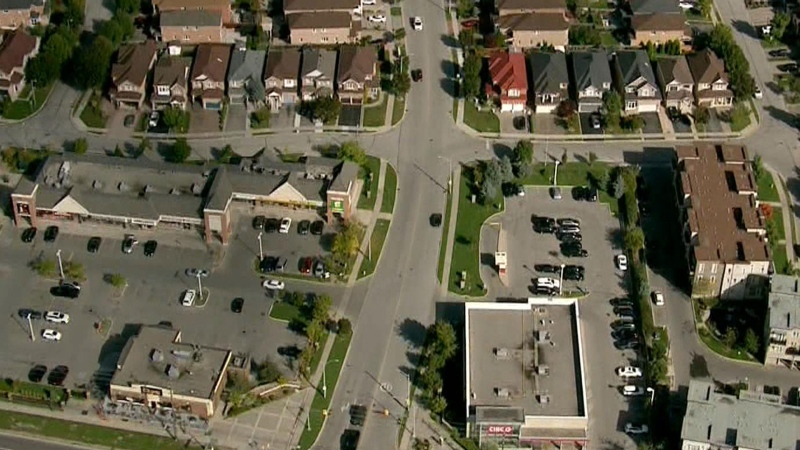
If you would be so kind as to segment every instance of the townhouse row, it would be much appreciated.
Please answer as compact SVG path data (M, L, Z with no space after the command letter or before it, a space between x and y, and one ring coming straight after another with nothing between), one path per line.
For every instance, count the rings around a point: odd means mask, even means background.
M711 51L707 49L693 54L659 58L654 67L645 50L629 50L610 53L603 50L570 53L533 51L528 54L503 52L493 53L488 60L488 81L485 87L487 97L498 105L501 112L521 112L529 109L536 113L553 113L563 101L572 99L576 104L578 112L587 113L601 111L605 94L613 90L619 93L623 101L623 113L630 114L658 111L661 106L677 108L681 112L690 112L694 105L716 108L732 107L733 96L723 62Z
M337 96L343 103L356 104L378 97L380 88L378 70L377 50L373 47L345 45L336 50L328 49L287 47L268 51L253 50L221 44L198 44L194 57L182 56L179 47L170 47L159 56L156 43L151 40L144 43L122 45L111 70L110 98L117 108L141 108L149 96L150 106L154 111L174 106L185 110L191 101L211 110L219 110L227 97L232 104L244 104L255 107L268 106L274 113L284 106L323 97ZM148 74L153 71L151 87L148 86Z

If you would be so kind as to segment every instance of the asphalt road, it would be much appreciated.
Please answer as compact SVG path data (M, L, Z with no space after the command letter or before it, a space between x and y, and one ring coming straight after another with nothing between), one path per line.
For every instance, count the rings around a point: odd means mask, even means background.
M10 435L0 434L0 450L27 450L33 448L40 450L85 450L90 447L82 447L80 446L49 442L37 439Z

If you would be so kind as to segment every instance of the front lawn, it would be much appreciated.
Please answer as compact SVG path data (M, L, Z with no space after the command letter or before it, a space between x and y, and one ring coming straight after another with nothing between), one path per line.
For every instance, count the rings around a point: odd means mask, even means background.
M276 301L273 305L269 312L269 317L275 320L286 322L301 321L305 321L305 318L303 317L299 308L283 301Z
M779 240L786 240L786 231L784 225L782 208L778 207L773 207L771 220L775 229L775 233Z
M403 117L405 110L405 99L401 99L395 96L392 113L392 126L397 125Z
M464 123L478 132L485 133L499 133L500 129L499 120L497 116L491 111L480 111L471 100L464 102Z
M388 231L389 231L390 221L385 219L377 220L370 239L370 248L366 249L366 254L362 262L359 272L358 279L363 278L372 274L377 266Z
M781 243L776 243L771 246L774 267L775 269L775 273L782 274L787 274L789 271L789 262L786 250L786 246Z
M732 359L744 361L755 361L747 352L741 350L728 348L725 344L715 337L709 329L704 326L699 329L698 333L702 342L712 351L722 356Z
M363 106L363 127L381 127L385 124L388 99L386 95L382 95L380 103L373 105L367 105Z
M381 209L381 213L392 213L393 211L396 198L397 188L397 175L395 169L391 164L387 164L386 168L384 186L383 197Z
M21 120L30 116L41 108L52 90L52 84L44 87L35 89L32 99L25 98L29 95L30 90L27 86L21 94L19 99L9 104L7 108L3 109L3 118L10 120Z
M361 178L364 184L363 185L361 194L357 206L360 209L372 210L375 205L379 181L380 159L373 156L367 156L367 161L366 166L359 169L359 178Z
M100 129L105 128L106 122L106 118L103 113L101 105L101 98L94 93L93 93L81 113L80 118L81 120L87 127Z
M774 182L772 174L766 170L762 170L761 176L757 178L758 192L759 201L770 202L779 202L780 200L776 186Z

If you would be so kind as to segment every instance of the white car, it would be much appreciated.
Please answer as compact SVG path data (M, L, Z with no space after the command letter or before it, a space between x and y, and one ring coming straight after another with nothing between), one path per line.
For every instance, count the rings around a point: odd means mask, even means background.
M640 368L632 366L624 366L622 367L618 367L616 371L617 375L624 378L638 378L643 376L642 372Z
M57 311L47 311L44 316L45 320L55 323L59 323L68 324L70 320L70 316L65 313Z
M151 127L156 127L158 124L160 116L160 113L157 111L152 111L149 117L148 125Z
M56 330L50 329L44 329L42 332L42 338L46 340L53 341L60 341L62 336L60 332Z
M635 435L646 434L649 432L649 426L642 424L636 424L628 422L625 426L625 434Z
M194 289L190 289L185 291L181 300L181 304L184 306L193 306L195 301L196 296L196 292Z
M628 265L627 256L623 254L620 254L616 256L616 264L620 271L626 271Z
M386 23L386 16L382 15L372 15L368 17L368 21L374 23Z
M287 217L286 217L281 220L280 224L279 231L282 234L288 234L292 223L292 219Z
M681 1L680 3L679 1L679 7L684 10L689 10L695 8L696 5L694 3L685 1Z
M362 0L361 3L362 5L367 6L372 6L377 4L376 0Z
M545 277L540 277L535 280L536 287L549 288L558 288L560 284L559 280L551 278Z
M625 385L622 390L624 396L639 396L644 395L645 391L644 387L633 385Z
M266 279L262 284L263 287L269 290L283 290L285 286L284 282L279 280L270 279Z
M663 294L659 291L653 291L651 295L652 297L653 303L658 306L663 306L665 303L665 299Z
M756 86L755 89L754 93L754 97L757 99L762 99L763 97L763 93L760 87Z
M419 31L423 30L423 22L421 18L421 17L416 16L412 18L412 26L415 31Z

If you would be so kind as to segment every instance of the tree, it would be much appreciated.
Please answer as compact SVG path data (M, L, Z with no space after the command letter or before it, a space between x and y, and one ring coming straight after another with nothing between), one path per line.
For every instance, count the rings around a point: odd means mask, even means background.
M556 110L556 116L564 120L568 120L572 117L577 113L576 106L574 102L570 100L565 100L560 102Z
M72 151L77 154L81 155L85 154L88 150L88 144L86 139L84 138L80 138L73 142L73 144Z
M729 348L733 348L737 340L737 334L735 328L731 327L728 327L724 335L724 341L725 345Z
M752 169L754 177L758 180L762 178L764 174L764 170L763 161L760 155L756 155L753 159L752 164Z
M110 66L111 57L114 51L114 45L110 40L103 36L96 36L88 46L81 46L73 56L70 66L71 70L71 77L73 82L77 87L85 90L91 88L100 88L108 77L108 73Z
M392 90L395 95L403 99L410 89L411 83L410 77L408 71L400 69L401 65L394 66L396 70L393 75L392 80Z
M177 107L165 108L162 115L162 119L165 125L172 131L179 133L184 133L188 130L190 118L187 112Z
M428 335L432 336L432 344L429 348L429 351L436 354L445 360L449 359L455 355L457 348L457 339L454 328L448 323L440 320L429 326Z
M49 259L38 258L30 263L29 266L39 275L46 278L52 278L58 275L58 269L57 264L55 260Z
M341 318L338 322L338 333L342 335L348 335L352 333L352 325L350 320L346 318Z
M710 112L708 108L704 106L697 106L694 111L694 119L696 123L701 124L707 124L710 119Z
M279 367L268 358L257 365L256 370L256 376L260 384L261 383L270 383L278 380L282 375Z
M428 405L429 410L434 414L441 415L445 411L447 407L447 403L443 396L437 395L433 398L432 398Z
M608 115L620 115L622 108L622 100L618 92L611 90L604 93L603 98L603 105L605 110Z
M323 323L315 321L310 321L307 325L305 329L305 333L309 341L310 347L317 345L325 335L326 331Z
M499 163L499 167L501 175L502 183L513 179L514 177L513 165L509 156L505 155L500 159Z
M365 166L367 162L367 156L365 151L357 141L347 141L341 145L337 153L337 158L341 160L350 161L360 166Z
M735 99L741 101L748 101L752 96L755 89L755 83L749 72L749 62L743 52L734 39L731 29L726 25L721 23L714 26L709 33L700 37L697 41L700 48L704 46L711 50L721 59L725 62L725 68L729 75L729 79L730 87L734 94Z
M657 53L657 48L655 44L651 41L647 41L646 44L642 44L641 46L646 52L650 61L654 61L656 59Z
M127 286L127 281L124 276L118 273L114 273L107 277L109 282L114 288L121 289Z
M351 221L344 224L334 238L331 252L334 259L344 266L353 254L357 252L360 246L361 225L356 222Z
M178 138L168 149L165 153L164 157L167 162L176 163L183 163L188 159L192 152L191 146L190 146L185 138Z
M481 197L484 203L491 203L497 196L500 189L501 185L504 180L503 175L503 171L498 160L494 159L486 164L482 182L480 186L481 193Z
M513 168L516 176L521 178L529 175L532 171L533 151L533 144L527 140L519 140L513 149L512 160Z
M329 317L330 309L332 305L332 299L329 295L325 294L320 294L315 296L314 305L313 303L312 320L318 322L322 324L326 323Z
M594 26L588 25L580 25L569 28L568 40L570 45L591 46L599 46L602 44L602 40L600 32Z
M644 247L644 233L640 227L637 227L626 230L624 236L624 242L625 248L633 254L635 254Z
M702 16L706 19L711 19L711 15L713 4L713 0L698 0L698 8Z
M65 261L63 264L64 275L68 278L75 280L82 281L86 279L84 266L80 263L72 261Z
M590 166L592 166L597 162L598 158L597 154L593 152L589 152L588 157L589 162Z
M771 36L780 41L783 37L787 29L791 22L791 18L790 15L784 12L777 12L773 17L771 22L772 28L771 32Z
M760 343L759 339L753 329L749 328L746 331L744 339L744 347L747 352L755 356L758 352L760 347Z
M219 162L226 164L230 163L232 158L235 154L231 145L227 143L220 152L218 156Z
M463 49L469 49L475 46L475 35L473 30L469 28L462 28L459 32L458 38L459 42Z
M394 30L394 38L397 40L401 40L405 38L406 36L406 32L405 28L399 28Z
M140 11L141 1L139 0L115 0L116 12L120 12L128 14L135 14Z
M482 58L474 52L469 52L465 59L463 69L463 80L464 96L468 99L476 98L480 92L481 79L480 75L482 67Z
M475 4L474 0L458 0L457 15L458 19L464 18L473 17Z
M622 176L618 174L614 179L611 185L611 195L616 199L621 199L625 193L624 181Z
M38 86L45 86L50 84L59 78L61 65L56 63L55 58L49 53L40 53L29 61L24 70L25 78L28 83Z

